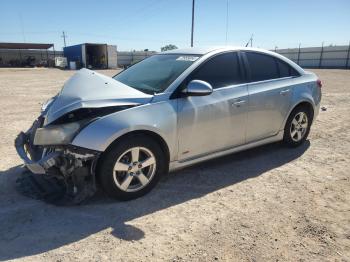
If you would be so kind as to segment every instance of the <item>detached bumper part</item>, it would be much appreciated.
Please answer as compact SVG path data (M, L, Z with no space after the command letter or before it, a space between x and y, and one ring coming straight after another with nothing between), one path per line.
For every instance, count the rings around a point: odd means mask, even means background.
M46 170L55 165L60 154L58 152L54 152L44 157L38 161L36 162L30 159L27 154L25 150L25 148L28 144L29 140L28 135L24 134L26 133L21 132L17 137L15 141L15 144L16 150L18 154L24 162L26 167L33 173L36 174L45 174Z
M23 171L22 175L17 182L17 187L21 193L32 198L41 199L47 202L60 205L65 205L78 204L91 197L96 192L95 173L95 166L100 152L98 152L82 148L75 148L68 145L63 146L59 149L43 155L44 147L33 145L33 138L38 126L34 126L25 133L21 132L15 140L15 146L18 154L22 159L27 169Z

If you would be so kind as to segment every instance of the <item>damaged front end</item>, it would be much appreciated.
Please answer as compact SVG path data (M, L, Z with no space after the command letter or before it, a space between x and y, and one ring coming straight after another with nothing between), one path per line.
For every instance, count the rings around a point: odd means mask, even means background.
M31 128L26 132L21 132L17 137L15 141L15 146L18 154L23 160L27 169L18 181L19 189L24 193L33 197L56 203L64 204L68 203L73 204L78 204L96 193L95 172L96 163L100 152L70 145L68 142L78 130L72 129L68 129L63 125L44 127L43 129L44 117L40 116L33 124Z
M41 114L28 131L20 133L15 141L16 150L25 163L26 170L19 182L22 188L26 188L29 184L37 188L38 195L29 189L29 195L46 200L51 199L67 199L73 203L79 203L94 194L96 190L95 175L95 167L101 152L71 145L74 138L86 127L91 123L105 116L140 105L150 102L153 97L101 74L83 68L67 81L59 93L42 106ZM48 188L56 188L53 194Z

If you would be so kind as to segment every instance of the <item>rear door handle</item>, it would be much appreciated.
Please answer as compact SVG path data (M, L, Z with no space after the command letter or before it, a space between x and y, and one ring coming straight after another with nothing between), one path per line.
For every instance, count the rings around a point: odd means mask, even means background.
M236 101L232 103L232 106L240 107L240 106L245 104L247 102L244 100L236 100Z
M284 90L280 91L280 95L287 95L290 91L290 89L286 89L288 90Z

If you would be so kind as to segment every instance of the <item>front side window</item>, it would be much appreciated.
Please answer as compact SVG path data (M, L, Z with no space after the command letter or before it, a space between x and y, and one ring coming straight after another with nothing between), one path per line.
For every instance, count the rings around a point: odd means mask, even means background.
M253 82L279 78L279 75L277 65L275 61L274 57L263 54L250 52L247 52L246 55L248 60L251 73L251 81Z
M163 92L173 81L191 65L201 56L199 55L168 54L162 54L160 55L154 55L132 66L113 77L116 80L145 93L152 94Z
M190 80L200 80L205 81L211 84L214 89L227 86L243 83L243 80L241 75L238 57L237 53L226 53L215 56L206 62L196 71L191 75Z

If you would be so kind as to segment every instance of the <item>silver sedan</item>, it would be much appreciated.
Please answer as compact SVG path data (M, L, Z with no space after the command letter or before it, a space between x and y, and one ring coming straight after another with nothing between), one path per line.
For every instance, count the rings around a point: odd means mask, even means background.
M67 81L60 92L43 106L41 114L28 131L19 135L16 140L16 149L30 172L44 177L55 177L66 182L68 192L79 202L87 191L89 196L96 190L95 181L99 183L108 195L121 200L127 200L139 197L150 191L166 172L210 159L265 144L282 140L287 146L294 147L301 145L307 138L311 125L319 111L321 96L321 82L314 73L305 71L296 64L282 56L265 50L249 48L214 48L202 49L175 50L154 55L132 66L111 78L83 68Z

